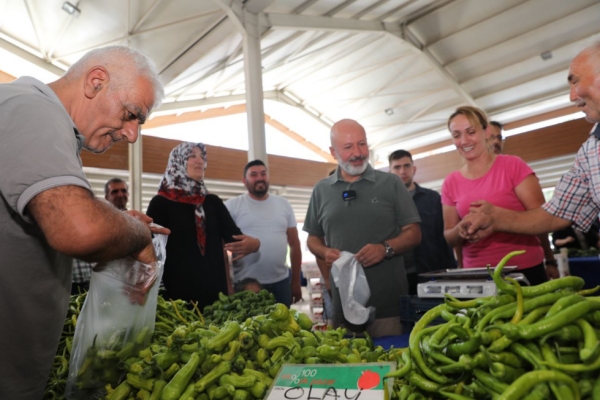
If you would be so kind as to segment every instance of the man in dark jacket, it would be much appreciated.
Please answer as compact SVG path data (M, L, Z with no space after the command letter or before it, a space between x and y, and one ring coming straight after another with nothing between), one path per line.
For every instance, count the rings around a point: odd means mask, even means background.
M456 268L456 263L453 251L444 238L443 231L443 219L441 199L440 195L433 190L424 188L415 183L413 179L417 169L414 165L411 153L405 150L395 150L389 157L389 164L390 172L395 174L403 181L412 197L421 218L420 226L422 237L421 243L413 249L403 255L406 269L410 295L417 295L418 274L446 268Z

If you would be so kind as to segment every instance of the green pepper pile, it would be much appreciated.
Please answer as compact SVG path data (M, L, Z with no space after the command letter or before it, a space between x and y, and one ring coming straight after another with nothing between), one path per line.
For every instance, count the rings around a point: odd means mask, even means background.
M276 303L274 295L266 290L262 289L258 294L250 291L243 291L236 293L231 296L227 296L221 293L219 295L219 299L212 304L205 307L202 312L207 323L221 324L228 320L235 320L239 322L243 322L248 318L263 314L268 313L269 307Z
M262 399L283 363L348 363L398 361L398 368L386 377L394 379L392 398L397 399L560 399L600 398L600 298L588 296L598 290L581 290L584 284L580 277L566 277L531 287L522 287L510 278L502 279L501 270L511 257L522 252L513 252L506 256L494 271L493 278L500 292L495 296L464 301L447 296L445 303L430 310L417 322L410 336L408 348L384 350L381 346L375 347L369 338L348 338L344 329L311 332L312 322L305 314L290 310L282 304L269 304L271 297L249 292L228 297L221 295L219 301L204 309L204 315L193 305L180 300L168 302L159 296L155 330L149 346L140 341L115 354L90 351L88 364L96 368L109 360L119 369L119 380L105 386L106 399L146 399L247 400ZM44 399L63 399L69 358L76 320L86 295L72 296L64 330ZM240 311L238 300L245 305L260 304L262 313L252 306ZM446 323L434 325L441 317Z
M229 319L220 324L210 323L194 305L181 300L168 301L159 296L155 328L150 344L144 346L141 335L131 344L127 343L112 351L99 350L102 346L94 346L88 350L79 382L79 388L98 386L98 379L111 383L105 386L106 399L181 399L196 398L206 400L243 400L262 399L283 363L347 363L385 361L395 360L396 356L393 352L387 352L380 346L374 347L371 338L346 338L344 329L311 332L312 322L307 315L289 309L283 304L268 304L273 297L247 292L243 295L237 294L226 299L221 295L220 304L231 304L243 297L244 304L262 304L264 313L238 321L239 313L226 313ZM54 368L49 379L44 399L63 399L71 347L76 320L86 295L72 296L69 311Z
M76 295L71 295L68 312L63 329L57 352L55 356L53 366L47 384L44 396L44 399L55 399L64 398L64 395L69 367L69 361L77 319L81 311L87 293Z
M598 249L594 247L591 247L587 249L569 248L568 249L568 256L569 258L590 257L597 256L599 253Z
M125 377L118 386L106 385L107 399L126 399L130 398L171 400L186 399L219 400L223 399L240 400L263 399L283 363L325 363L388 360L388 355L381 347L373 348L372 342L367 339L354 339L344 338L346 331L341 329L322 332L311 332L312 322L305 314L291 310L282 304L275 304L270 313L248 318L242 323L230 319L220 326L200 321L189 321L176 327L169 336L158 334L150 345L131 357L121 360Z
M495 296L464 301L446 295L445 303L430 310L417 322L409 338L409 348L401 352L398 369L388 376L394 378L394 396L402 400L411 399L445 398L450 399L491 399L495 400L522 399L551 399L568 400L585 398L600 399L600 298L585 297L599 289L581 290L584 285L583 279L576 277L565 277L532 287L522 287L512 278L502 279L501 270L510 258L523 251L509 253L494 270L493 279L500 293ZM447 323L432 325L433 321L441 316Z

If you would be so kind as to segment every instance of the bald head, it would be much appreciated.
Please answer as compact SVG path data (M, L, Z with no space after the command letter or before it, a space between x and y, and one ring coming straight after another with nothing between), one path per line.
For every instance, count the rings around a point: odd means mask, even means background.
M586 48L575 57L571 63L569 71L568 79L570 86L570 100L585 113L587 120L595 123L600 121L600 41Z
M595 42L591 45L587 47L582 51L581 50L580 54L584 54L588 56L595 67L597 73L600 73L600 40Z
M336 158L342 170L342 174L346 180L352 180L355 176L357 180L368 166L369 151L367 141L365 129L356 121L349 119L344 119L337 122L332 126L330 136L331 144L330 151L332 156Z
M343 119L333 124L331 129L330 134L331 145L333 146L335 140L343 135L347 134L352 133L360 135L366 140L366 133L364 127L354 120L350 119Z

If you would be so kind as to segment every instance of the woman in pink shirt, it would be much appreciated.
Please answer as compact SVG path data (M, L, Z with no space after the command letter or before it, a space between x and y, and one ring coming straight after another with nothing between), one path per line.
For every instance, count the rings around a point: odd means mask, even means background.
M522 211L537 208L545 202L538 180L531 168L519 157L508 155L495 155L486 141L490 134L487 118L482 111L474 107L465 106L457 109L448 119L448 127L451 133L453 142L465 162L461 169L450 174L443 183L442 196L445 238L449 244L455 247L462 247L462 262L464 268L484 267L489 264L493 267L509 252L517 250L527 250L524 254L512 258L509 264L518 266L519 271L526 276L532 286L547 281L548 277L559 277L555 266L548 264L548 272L544 267L544 255L548 261L554 260L549 244L547 235L536 236L509 234L500 232L495 233L476 243L465 242L459 235L457 225L472 207L491 207L496 206L517 211Z

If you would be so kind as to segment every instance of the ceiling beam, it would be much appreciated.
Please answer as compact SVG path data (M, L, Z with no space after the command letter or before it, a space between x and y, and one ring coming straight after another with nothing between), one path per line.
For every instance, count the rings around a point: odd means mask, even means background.
M55 59L64 59L80 53L85 53L93 49L94 49L106 46L136 37L142 35L188 22L197 19L204 18L213 14L220 13L222 12L219 10L192 16L182 19L166 23L158 26L154 26L150 28L128 32L128 33L100 43L96 43L82 48L71 48L68 53L59 54L53 58Z
M209 49L226 39L231 33L224 22L228 20L227 15L223 15L204 29L185 46L183 51L172 57L160 70L160 74L165 82L172 82L184 72L198 60L203 56L200 53L209 51ZM202 41L202 48L199 46Z
M34 31L39 48L43 59L47 61L51 61L47 56L45 49L45 44L43 40L42 41L43 37L40 32L37 21L37 15L34 16L34 10L37 11L35 6L30 5L30 0L25 0L24 2L28 16Z
M13 76L5 72L0 70L0 83L8 83L14 81L16 78Z
M251 13L256 14L257 14L263 11L272 4L276 0L249 0L244 3L244 8Z
M181 113L200 108L207 108L227 105L231 103L245 102L246 98L245 94L236 94L238 95L221 96L211 97L203 99L189 100L169 102L164 102L152 115L163 115L169 113ZM269 99L276 100L279 95L278 91L263 91L263 99Z
M0 48L1 48L37 66L59 77L63 75L66 71L46 61L30 52L25 50L20 47L13 44L3 39L0 39Z
M335 7L329 11L325 14L324 15L329 17L333 16L356 1L357 0L346 0L346 1Z
M331 155L331 154L323 150L315 144L306 140L303 136L293 131L278 121L274 120L269 116L265 114L265 123L273 127L298 143L307 148L316 154L321 156L328 162L332 163L336 163L336 161Z
M162 1L163 0L155 0L154 2L148 9L138 20L134 26L129 32L130 33L136 32L142 25L146 20L155 10Z
M190 111L177 114L173 114L158 116L155 117L146 122L143 126L144 129L149 129L183 123L190 122L219 117L244 113L246 112L246 108L245 104L239 104L228 107L211 108L205 111Z
M383 37L354 35L349 35L338 40L337 44L345 42L343 46L338 46L334 49L335 53L331 54L326 54L322 57L314 57L301 63L300 62L307 54L304 54L289 62L296 62L300 70L290 75L288 79L279 84L279 88L283 89L304 78L318 71L325 66L331 65L332 63L339 62L343 59L351 56L359 49L371 46ZM275 66L267 68L268 73L275 68L282 66L284 64L278 64ZM313 54L317 53L322 49L318 49L308 54ZM311 60L316 58L316 61Z
M305 10L311 6L319 0L308 0L306 1L300 5L295 9L293 11L294 14L300 14Z
M378 21L365 21L361 20L286 14L279 14L271 13L269 14L260 14L264 24L274 29L290 29L313 30L336 31L366 32L375 33L386 33L396 38L404 41L410 44L413 49L423 56L423 58L457 94L462 100L473 106L478 106L474 100L428 50L405 25L399 26Z
M151 120L144 125L146 125L151 121L160 116L185 113L194 110L205 108L212 108L225 105L232 103L245 103L246 98L244 93L237 95L213 97L204 99L170 102L163 103L160 108L153 112L151 116ZM280 102L297 108L320 123L328 129L331 129L331 124L322 118L323 115L309 111L300 101L293 98L281 90L263 91L263 98Z
M289 14L269 13L259 14L261 23L274 29L320 30L331 31L379 32L384 33L386 32L384 24L378 21L367 21L341 18L337 18L322 16L309 16Z
M416 1L417 0L409 0L404 3L378 17L377 20L382 21L404 9Z
M371 11L388 2L390 1L388 0L379 0L379 1L364 9L359 12L352 17L354 19L359 19L363 16L367 14Z
M238 104L230 107L211 108L205 111L192 111L175 114L164 115L155 117L146 122L143 126L144 130L177 124L239 114L246 112L246 104ZM328 153L315 144L307 140L301 135L295 132L280 122L265 114L265 123L273 127L279 131L316 154L322 157L328 162L335 163L335 159Z
M324 114L316 113L309 111L304 104L300 101L294 99L282 91L278 91L279 97L278 95L277 101L296 107L318 122L325 126L326 128L331 129L332 124L327 121L323 119Z
M240 65L237 71L232 74L227 80L231 80L236 78L244 73L243 68L243 58L238 58L242 52L239 44L237 50L229 56L223 58L208 71L196 77L190 82L181 87L177 88L168 94L179 97L193 88L198 83L220 73L226 69L236 64ZM263 61L269 56L301 35L305 32L296 32L285 39L276 43L265 50L262 54ZM213 86L213 91L217 91L218 85ZM218 84L221 86L227 82L223 82Z
M243 35L247 34L244 24L242 12L243 4L238 0L211 0L211 2L223 10L226 14L230 21L235 27L237 32Z
M410 30L408 26L402 25L401 27L400 36L391 32L393 36L396 36L400 39L405 41L410 44L412 49L423 55L423 59L428 63L433 70L437 72L440 77L453 89L460 98L471 106L478 107L475 101L456 80L448 71L419 40Z

